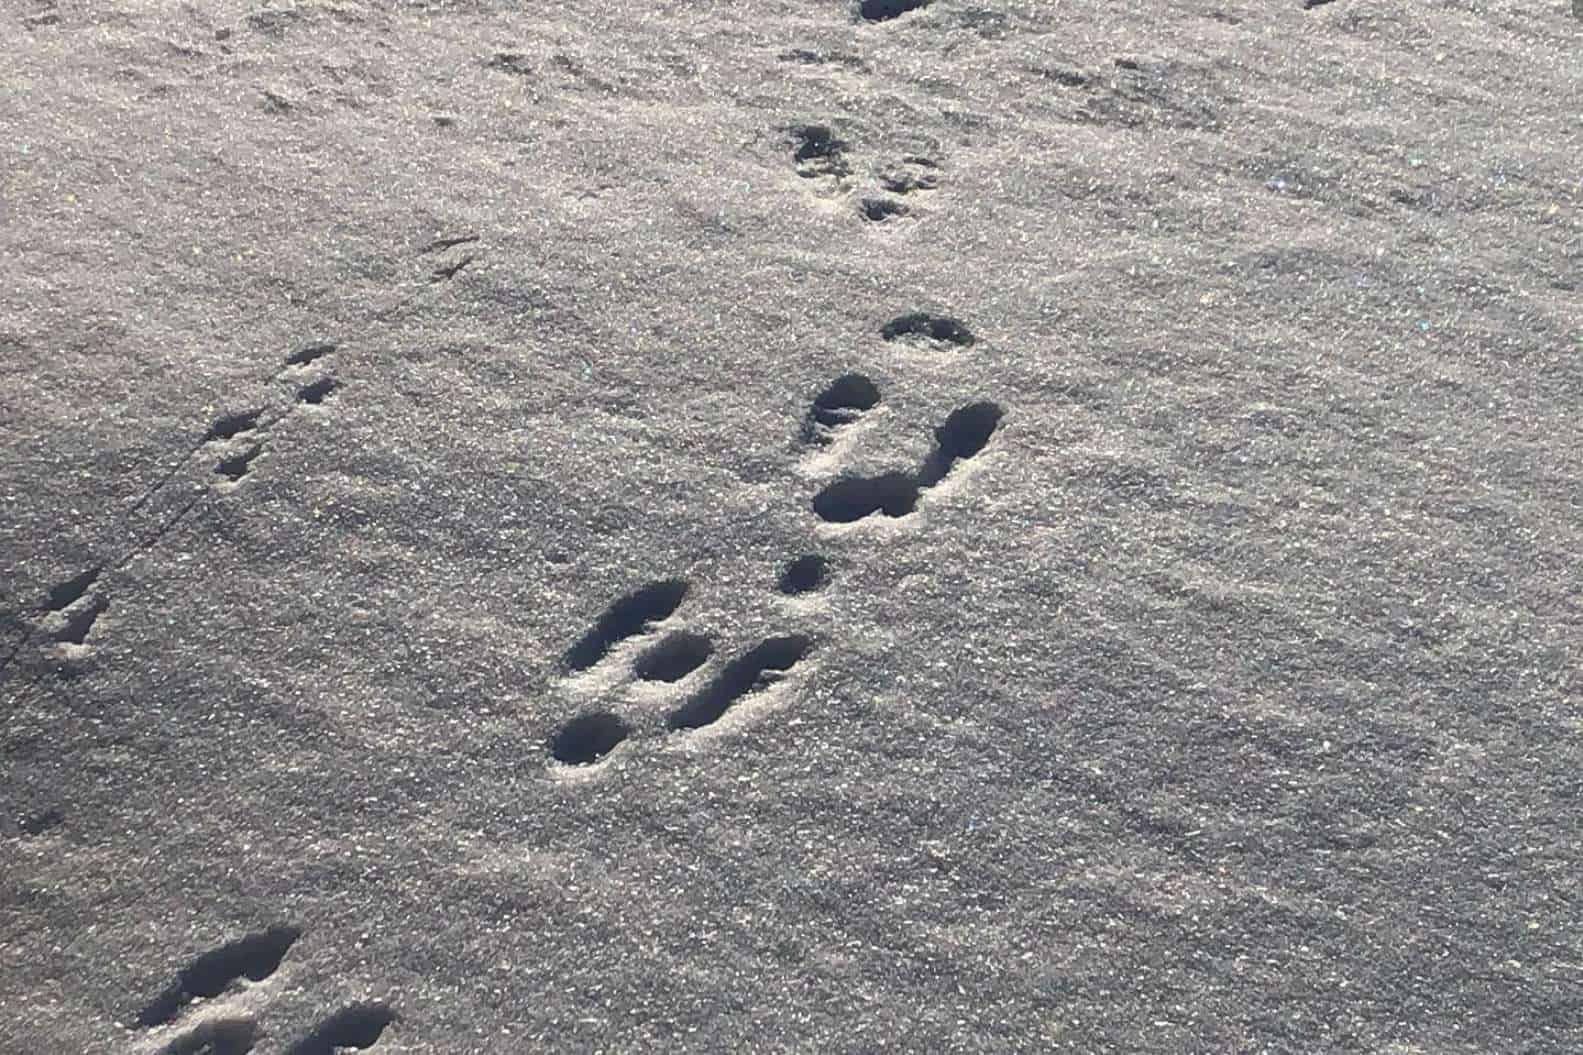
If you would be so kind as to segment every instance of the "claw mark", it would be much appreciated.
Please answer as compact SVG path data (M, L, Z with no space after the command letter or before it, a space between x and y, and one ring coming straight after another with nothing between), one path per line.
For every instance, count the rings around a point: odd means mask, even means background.
M741 698L763 688L779 673L788 671L812 649L812 640L802 635L789 635L767 639L728 665L711 684L669 716L667 723L669 728L676 731L698 729L716 722Z
M263 981L277 970L286 953L301 935L299 927L277 926L262 932L251 934L199 956L179 972L175 980L137 1016L138 1025L149 1028L173 1021L189 999L215 997L244 977L255 982Z
M601 711L581 715L571 720L552 737L549 744L552 756L556 761L569 765L589 765L600 760L629 736L632 730L627 723L613 713Z
M388 1025L397 1019L396 1013L383 1004L375 1002L363 1002L346 1007L324 1020L307 1036L291 1048L289 1055L334 1055L341 1048L365 1049L374 1046Z
M653 583L614 602L596 624L565 656L564 662L569 671L585 670L598 662L619 642L647 631L650 626L667 618L678 608L688 589L688 584L678 579Z

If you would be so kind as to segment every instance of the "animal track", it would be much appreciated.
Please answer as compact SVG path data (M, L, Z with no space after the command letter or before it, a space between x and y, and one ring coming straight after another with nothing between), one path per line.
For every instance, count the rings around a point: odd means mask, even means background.
M308 365L323 357L336 351L337 346L330 343L319 343L309 345L289 355L284 362L286 366L291 367Z
M638 678L652 681L675 682L681 680L708 660L713 651L713 646L707 638L694 633L679 631L666 637L638 659L634 666L634 672Z
M920 488L932 487L947 476L958 461L970 459L982 451L997 428L1004 412L998 405L985 401L964 405L950 414L945 423L935 429L936 449L917 476Z
M808 48L791 48L781 52L776 56L780 61L795 62L806 65L820 65L831 63L865 71L869 66L856 54L837 50L821 51Z
M848 144L837 137L829 126L818 124L794 126L791 130L795 143L794 158L798 174L805 178L833 177L839 179L849 174L851 169L844 155Z
M249 411L223 416L215 421L206 434L203 440L204 444L231 439L240 434L251 431L257 427L262 410L256 409Z
M910 210L905 204L887 199L867 198L861 201L860 210L865 219L871 222L885 222L898 217L905 217L910 215Z
M934 449L917 470L833 482L812 499L815 512L828 522L852 522L879 512L897 518L914 512L921 493L945 480L960 462L977 456L988 444L1004 415L1000 406L982 400L956 408L934 432ZM673 734L712 726L740 702L794 668L814 649L812 637L796 633L767 638L726 665L703 687L673 709L665 718L665 728ZM645 633L677 611L689 587L682 580L666 580L650 584L617 600L563 658L569 673L599 664L619 642ZM608 708L578 714L550 736L547 747L554 762L570 766L596 765L634 734L633 725ZM829 442L830 434L880 403L879 387L861 373L842 374L814 398L805 418L802 437L809 442ZM632 674L641 681L678 682L706 664L713 650L708 637L678 629L653 644L633 663ZM886 336L920 335L961 343L973 339L958 320L919 313L894 319L885 329ZM782 595L795 596L817 590L825 580L829 562L819 554L806 554L785 564L776 586Z
M18 825L23 834L30 836L40 835L64 823L65 815L59 808L49 807L24 816L19 820Z
M975 335L960 320L947 316L938 316L922 312L917 312L896 317L882 327L881 335L887 342L911 338L920 338L965 347L972 346L976 341Z
M244 978L258 984L273 975L301 934L300 927L278 926L242 937L199 956L177 974L177 978L139 1013L135 1023L146 1030L166 1025L179 1018L189 1002L218 997ZM289 1049L289 1055L333 1055L345 1049L365 1049L374 1045L397 1015L387 1005L377 1002L362 1002L349 1005L322 1020L311 1032ZM161 1048L162 1055L246 1055L253 1050L260 1033L253 1018L239 1016L201 1021Z
M397 1019L395 1012L381 1002L361 1002L341 1009L322 1021L312 1032L290 1048L288 1055L335 1055L339 1049L367 1049L375 1044L389 1025Z
M193 457L215 449L214 473L233 485L244 479L265 448L262 436L286 417L290 408L266 418L267 408L257 407L217 416L187 452L122 513L118 530L134 539L115 560L104 561L68 581L55 585L33 612L40 617L29 620L20 639L0 659L0 670L7 668L28 645L43 636L53 637L55 644L82 647L98 619L110 606L103 597L93 598L85 605L79 604L105 569L121 567L159 543L199 502L201 495L195 495L172 512L160 517L154 530L133 531L131 519L184 470ZM321 342L303 346L285 357L283 366L271 380L277 380L336 351L335 343ZM320 404L340 386L332 378L320 378L299 388L297 399L304 404ZM55 673L70 677L75 671L57 664ZM62 655L57 649L53 660L77 658L71 652ZM53 619L53 613L65 613L60 620Z
M826 575L828 563L824 557L817 555L806 555L793 560L785 567L778 581L777 588L780 593L790 596L798 595L814 591L822 585Z
M44 607L48 611L61 611L82 598L97 579L103 570L102 566L95 566L87 571L52 588Z
M650 584L620 599L611 605L594 626L564 657L564 665L573 672L585 670L595 665L619 642L648 631L651 624L663 621L676 611L688 590L688 583L678 580L668 580Z
M699 728L714 723L741 698L763 687L768 677L787 671L813 648L811 639L801 634L770 638L727 665L708 685L671 713L666 727L674 732ZM668 617L679 606L687 584L673 580L653 584L617 601L589 634L568 653L568 669L584 669L598 662L617 641L646 631L652 622ZM634 733L631 724L607 708L583 713L568 721L548 739L552 760L568 766L588 766L600 762ZM677 630L656 643L633 663L633 676L646 681L677 682L704 665L713 653L713 644L704 635ZM784 592L804 592L815 587L823 576L824 558L807 556L791 563L782 579Z
M263 451L262 445L255 445L234 456L220 460L216 467L216 472L233 482L239 482L250 470L251 464Z
M255 982L262 981L273 974L301 933L299 927L277 926L262 932L251 934L199 956L179 972L175 980L139 1013L136 1023L146 1028L162 1025L175 1019L189 1000L216 997L243 977Z
M109 602L102 597L97 596L90 599L88 603L74 611L70 611L61 629L56 632L55 638L58 643L78 645L83 645L97 620L109 608Z
M476 254L469 253L461 257L457 262L436 267L432 270L430 279L431 283L435 283L452 279L457 274L472 263L476 258Z
M206 1022L170 1042L162 1051L162 1055L245 1055L252 1051L258 1037L257 1023L245 1018L233 1018Z
M589 765L600 760L632 734L631 726L616 715L606 710L580 715L566 724L550 740L551 755L556 761L569 765Z
M931 0L861 0L859 7L859 15L864 20L874 22L896 19L902 15L928 6Z
M340 385L332 378L324 377L301 388L298 393L298 400L304 403L314 405L322 404L325 398L335 391Z
M840 376L815 398L805 419L803 430L803 442L824 444L829 441L833 430L856 420L861 414L877 405L882 398L878 387L866 376L855 372Z
M880 185L889 192L900 195L906 195L921 191L932 191L938 187L938 163L929 158L919 155L906 155L898 165L880 173L879 177Z
M199 447L217 443L224 444L238 437L258 430L262 408L223 416L212 423ZM231 456L219 460L215 471L233 482L238 481L249 472L251 462L262 452L262 443L256 443L247 449Z
M531 76L533 72L533 67L524 54L513 52L499 52L483 63L485 68L514 76Z
M263 410L259 409L220 418L210 428L201 446L211 443L226 443L252 432L264 432L278 424L287 414L281 413L261 424ZM220 459L214 471L232 483L237 483L251 471L252 464L265 450L262 438L245 449ZM286 369L307 367L338 350L334 343L322 342L308 345L288 355L283 363ZM297 394L298 402L311 405L319 405L340 386L333 378L323 377L301 387Z
M774 676L788 671L812 650L812 640L802 635L789 635L767 639L725 667L713 682L671 714L667 721L668 727L675 731L698 729L714 723L742 698L765 687Z
M1001 408L990 402L979 402L958 408L935 431L936 447L922 467L913 474L894 472L875 477L841 479L825 487L812 501L814 512L828 523L851 523L879 512L896 519L912 513L922 492L944 480L958 462L976 456L987 444L1003 415Z
M829 522L842 523L854 522L878 512L894 519L907 516L915 510L920 490L914 475L900 472L894 472L875 477L841 479L827 486L813 499L813 507L818 516Z
M469 234L460 236L444 237L434 240L419 250L420 255L452 248L459 245L475 243L480 241L480 236L475 234Z
M683 580L664 580L650 584L620 598L610 606L591 629L566 654L562 661L568 672L578 672L595 666L620 642L646 633L676 612L690 587ZM633 733L631 725L610 711L593 711L570 720L549 739L550 756L562 764L582 766L598 762ZM634 663L633 672L639 679L668 682L679 681L704 663L712 652L712 644L700 635L677 631L655 644Z

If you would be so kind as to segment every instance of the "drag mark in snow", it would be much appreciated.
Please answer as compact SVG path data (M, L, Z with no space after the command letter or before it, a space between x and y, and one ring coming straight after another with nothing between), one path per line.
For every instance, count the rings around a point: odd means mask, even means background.
M199 495L186 502L152 531L132 531L132 519L197 457L215 457L213 472L225 480L216 482L221 489L238 483L251 472L254 461L265 451L264 436L290 414L290 407L267 416L265 407L256 407L218 415L182 457L123 512L116 529L124 535L142 538L124 549L119 557L106 560L73 578L51 588L46 599L31 610L38 618L28 620L19 641L0 658L0 672L8 668L28 645L41 636L52 637L57 644L77 647L63 651L66 658L74 659L86 654L85 644L98 619L110 606L102 596L82 602L105 568L121 568L162 541L198 504ZM299 375L302 369L338 350L334 343L320 342L305 345L288 354L271 381ZM335 379L321 378L300 387L296 399L305 404L318 404L339 387ZM0 613L2 620L15 613Z
M49 807L29 814L19 820L18 826L22 833L28 836L38 836L64 823L66 814L58 807Z
M533 75L533 67L524 54L515 52L499 52L484 62L484 68L509 75L526 77Z

